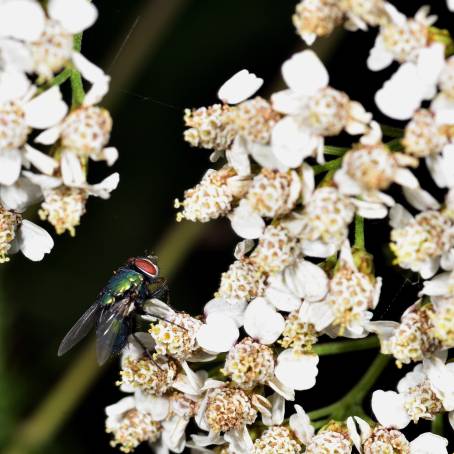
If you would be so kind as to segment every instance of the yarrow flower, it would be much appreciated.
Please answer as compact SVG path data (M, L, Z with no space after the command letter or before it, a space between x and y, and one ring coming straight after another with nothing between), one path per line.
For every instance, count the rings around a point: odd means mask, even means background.
M132 335L122 355L119 389L131 395L108 410L107 429L113 436L113 444L128 452L146 440L159 452L212 452L230 454L312 453L409 454L447 454L447 439L428 432L410 440L402 430L411 422L432 421L446 413L454 427L454 374L447 353L454 345L454 142L454 57L448 56L453 43L448 33L433 26L435 19L425 7L408 19L386 0L300 0L292 20L300 36L309 44L341 25L351 31L377 27L377 38L366 65L377 72L396 61L399 68L374 95L378 109L392 119L409 121L402 129L378 124L362 105L329 85L330 75L313 50L298 52L283 63L281 73L287 88L266 98L256 95L264 80L246 70L238 71L221 86L217 94L219 102L210 106L184 110L184 139L190 146L211 150L210 161L218 163L175 203L178 221L205 222L227 217L234 232L241 238L211 300L206 303L200 316L175 311L159 300L144 301L141 317L148 323L148 332ZM55 144L57 152L47 158L26 144L27 134L19 130L21 159L29 160L35 170L21 170L13 185L16 196L0 188L0 199L6 211L5 257L21 221L18 207L37 186L44 199L40 213L62 231L75 231L89 194L106 198L119 181L115 174L97 185L88 185L84 166L92 159L114 163L118 153L108 145L111 116L96 104L109 80L74 52L70 59L92 85L92 96L37 137L38 144ZM300 398L297 392L315 387L323 355L376 346L376 333L382 349L363 379L336 403L306 413L299 404L287 418L288 403ZM399 321L382 319L387 310L376 313L384 274L374 272L374 258L365 248L376 240L365 232L364 219L388 219L394 264L420 274L418 301L405 307ZM419 363L398 382L396 391L374 390L371 403L376 422L362 420L364 397L386 364L385 355L393 355L399 370L404 364ZM422 160L436 187L435 197L427 189ZM329 140L346 141L346 133L357 137L345 147L326 145ZM325 337L356 339L324 342ZM400 202L410 205L411 214Z

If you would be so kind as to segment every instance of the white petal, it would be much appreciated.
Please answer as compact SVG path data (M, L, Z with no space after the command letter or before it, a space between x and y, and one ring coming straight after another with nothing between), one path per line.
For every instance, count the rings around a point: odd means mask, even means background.
M347 424L348 433L354 445L358 451L358 452L362 453L362 443L360 434L358 432L354 418L350 416L351 417L348 417L346 422Z
M244 320L244 313L248 304L244 301L230 301L216 298L209 301L204 307L204 313L205 317L211 314L218 313L223 314L229 317L234 320L238 327L242 327Z
M257 298L250 302L245 312L244 327L249 336L257 340L263 344L272 344L278 339L284 329L285 321L282 315L277 312L274 307L263 298Z
M108 166L112 166L117 160L119 155L118 151L116 147L106 147L101 150L101 152L95 155L91 155L91 158L96 161L106 161L106 162Z
M284 419L285 413L285 403L286 401L284 397L277 393L274 393L269 399L272 405L271 416L266 415L262 414L262 420L264 424L269 426L282 424Z
M299 405L294 406L296 413L291 415L289 419L289 425L292 430L298 438L303 444L308 445L313 437L315 433L315 429L311 424L309 416L305 412L303 408Z
M419 183L418 180L410 170L403 168L401 168L396 171L394 178L395 182L399 184L405 188L415 189L419 187Z
M89 194L103 199L107 199L110 197L110 193L118 187L120 177L118 173L114 173L107 177L99 183L94 185L87 186L87 190Z
M312 388L315 384L318 371L317 366L319 359L317 355L305 354L307 355L295 355L292 350L288 349L279 354L275 371L276 377L285 385L298 391L305 390Z
M256 213L245 199L243 199L235 210L229 216L232 227L236 234L243 238L250 239L259 238L265 227L265 223L261 216Z
M443 406L446 411L454 410L454 371L449 368L438 358L433 357L424 360L424 370L437 397L442 400Z
M367 65L370 70L375 71L379 71L385 68L391 64L393 60L393 56L386 48L380 35L376 39L374 46L371 50L368 57L367 61Z
M235 453L251 453L253 450L253 442L250 436L246 424L240 429L230 430L224 434L224 438L229 444L229 448Z
M283 273L277 273L269 277L268 282L268 286L265 292L266 299L277 309L281 311L290 312L298 309L301 304L301 298L299 297L290 290L285 283Z
M297 115L303 112L307 109L307 105L310 99L308 96L299 94L290 89L286 89L272 94L271 99L272 105L274 110L281 113L291 115Z
M108 417L113 417L120 416L129 410L135 408L135 400L133 396L129 396L122 399L116 403L106 407L105 412Z
M418 76L423 83L429 87L433 86L434 87L445 64L445 47L443 44L435 42L428 47L424 47L419 51L417 64Z
M405 428L409 424L410 419L405 409L403 396L393 391L388 391L376 390L372 396L372 409L377 420L380 424L386 427L391 427L399 429Z
M57 161L46 154L26 144L24 156L30 161L33 166L43 173L48 175L52 175L54 171L58 166Z
M320 301L326 294L328 290L328 279L325 272L318 266L306 260L298 260L294 266L289 267L284 270L284 279L290 289L292 289L295 294L308 301Z
M375 95L375 101L377 106L383 113L391 118L398 120L408 120L419 106L424 97L426 86L422 83L418 77L417 69L415 65L410 63L405 63L399 67L395 74L391 77Z
M447 6L450 11L454 11L454 0L447 0Z
M12 39L0 39L0 52L2 56L3 66L3 72L14 70L22 73L31 72L34 64L31 49L26 43ZM30 85L30 82L27 78L27 85Z
M93 84L89 91L85 94L83 102L84 105L93 105L100 102L109 89L110 77L105 74L101 69L92 63L81 54L77 52L73 52L73 61L76 67L80 72L83 78Z
M301 245L304 255L311 257L326 258L334 254L337 250L336 244L330 243L325 243L321 241L317 240L314 241L302 240Z
M413 220L413 216L400 204L396 204L391 208L390 213L390 223L391 227L396 228L402 228L409 224Z
M80 162L76 154L70 151L64 151L61 156L61 169L62 177L64 184L68 186L79 187L85 185L85 175Z
M245 139L241 136L237 136L234 141L230 149L226 150L226 157L228 162L236 171L237 175L242 176L248 176L251 172L251 168Z
M290 168L295 168L300 166L304 158L311 156L314 150L314 142L312 134L307 130L300 127L293 118L288 116L278 122L273 128L271 141L272 145L272 151L276 158L286 166Z
M398 382L397 389L399 393L406 393L409 389L420 385L427 380L427 377L423 370L422 364L418 364L413 370L409 372Z
M39 261L43 259L44 255L52 250L54 243L52 237L48 234L46 230L27 220L24 219L19 230L19 239L20 249L26 257L33 261Z
M252 142L248 142L248 150L250 154L257 163L262 167L270 169L276 169L280 171L287 171L288 167L276 158L272 148L270 145L264 145Z
M282 74L285 81L290 88L299 94L310 95L314 94L320 89L328 85L329 81L329 76L325 67L316 54L310 50L305 50L294 55L282 65Z
M307 323L312 323L317 331L322 331L330 325L334 320L334 313L331 304L324 302L322 303L307 303L301 306L300 313L300 320Z
M435 275L438 270L440 266L440 258L436 257L438 258L429 259L423 262L422 263L417 271L420 273L422 278L424 279L428 279Z
M357 210L358 215L367 219L383 219L388 215L388 211L387 207L380 203L371 202L363 200L357 199L351 199Z
M239 330L234 320L224 314L218 313L214 313L207 316L205 324L197 331L197 340L199 345L206 350L214 353L227 352L236 342L239 336Z
M438 125L449 124L449 125L454 124L454 100L449 97L442 92L433 100L430 107L433 112L435 112L435 120Z
M222 85L218 92L218 97L224 102L230 104L237 104L247 99L257 92L263 83L263 79L259 78L245 69L240 71L233 76Z
M453 270L454 268L454 249L450 249L450 250L443 253L441 259L440 263L441 267L445 270Z
M450 282L450 274L452 273L446 272L438 275L433 278L429 281L425 281L423 284L424 286L421 292L423 294L431 296L442 296L448 293L448 290Z
M12 100L16 100L22 98L28 91L30 87L30 82L24 73L13 68L8 68L5 70L0 72L0 103L5 103Z
M58 139L60 135L61 131L61 127L62 126L59 125L52 127L45 130L38 135L35 139L35 143L40 143L46 145L50 145L55 143Z
M22 174L29 180L33 183L39 186L43 189L50 189L58 187L62 184L62 180L59 178L40 174L36 174L32 172L27 171L23 171Z
M15 0L13 1L5 1L0 4L0 35L11 37L26 41L34 41L39 38L44 29L45 19L45 15L43 9L39 3L35 1L25 0Z
M415 208L421 211L430 210L437 210L440 206L439 202L429 193L420 187L419 186L415 189L412 189L404 187L403 190L404 195L408 202Z
M136 408L140 411L150 414L154 421L161 421L165 419L169 415L170 407L170 403L169 399L165 397L155 396L148 394L143 393L139 391L136 395Z
M176 453L180 453L184 451L186 444L185 430L187 426L189 421L187 419L180 416L173 416L168 419L162 423L163 427L162 438L163 445L163 449L161 453L156 450L152 451L158 454L168 454L169 449Z
M21 153L17 150L4 150L0 152L0 184L7 185L11 185L15 183L19 177L21 169L22 163Z
M427 432L420 435L410 443L410 454L448 454L448 450L446 449L448 445L448 440L438 435Z
M0 185L0 201L4 208L17 211L22 212L27 208L41 199L42 195L40 187L34 184L26 178L20 177L15 183L14 185L8 186Z
M25 120L29 126L39 129L45 129L55 125L63 119L68 111L68 107L63 100L59 87L53 87L34 98L24 107L25 115Z
M253 240L243 240L239 242L236 244L234 252L234 256L237 260L242 258L255 247L255 243Z
M87 0L72 0L69 2L66 0L50 0L48 6L48 12L51 18L60 22L67 32L74 34L79 33L90 27L96 20L98 15L96 7Z

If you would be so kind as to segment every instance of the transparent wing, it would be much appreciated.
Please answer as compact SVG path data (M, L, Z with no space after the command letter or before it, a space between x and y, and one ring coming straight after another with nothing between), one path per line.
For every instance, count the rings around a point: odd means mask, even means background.
M112 354L116 353L122 349L129 333L129 319L124 316L124 305L126 304L123 300L117 302L110 306L104 308L99 318L99 319L96 331L96 340L97 360L99 365L103 365Z
M99 303L95 303L90 306L69 331L64 338L60 344L58 351L58 356L61 356L71 349L81 340L87 335L93 326L98 316L99 312Z

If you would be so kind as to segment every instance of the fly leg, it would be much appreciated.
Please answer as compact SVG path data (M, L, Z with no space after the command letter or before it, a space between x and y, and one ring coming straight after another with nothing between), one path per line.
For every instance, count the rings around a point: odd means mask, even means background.
M166 303L168 305L170 297L169 293L169 289L166 278L161 277L156 279L153 283L149 285L147 299L157 299Z
M151 361L160 369L162 369L159 364L155 361L151 352L147 346L146 348L146 346L135 333L132 333L132 336L134 339L140 346L144 351L145 354L148 358Z

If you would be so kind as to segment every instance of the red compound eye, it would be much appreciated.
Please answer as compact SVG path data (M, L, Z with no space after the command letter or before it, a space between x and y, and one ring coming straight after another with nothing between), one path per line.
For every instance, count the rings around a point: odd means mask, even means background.
M156 265L154 264L149 260L140 258L136 258L134 261L135 266L141 271L151 277L156 277L158 273L158 269Z

